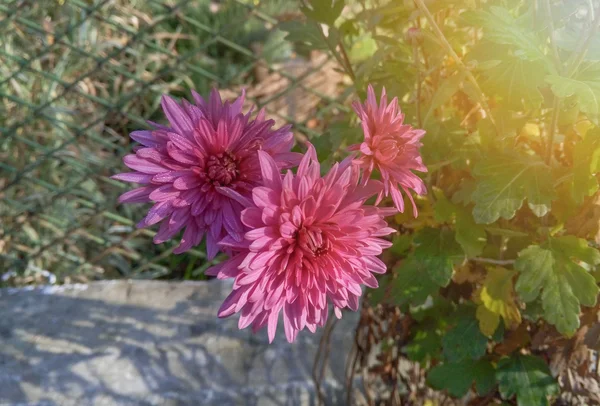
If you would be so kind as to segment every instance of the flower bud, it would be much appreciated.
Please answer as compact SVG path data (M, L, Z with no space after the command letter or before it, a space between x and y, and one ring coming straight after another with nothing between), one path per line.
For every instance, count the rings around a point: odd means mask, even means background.
M410 44L414 46L419 45L422 43L423 39L423 34L421 29L417 27L412 27L407 30L407 31L405 35L406 41Z

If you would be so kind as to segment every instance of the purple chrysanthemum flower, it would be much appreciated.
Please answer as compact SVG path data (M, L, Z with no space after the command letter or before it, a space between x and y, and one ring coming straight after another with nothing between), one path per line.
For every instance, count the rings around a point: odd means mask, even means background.
M158 244L173 238L180 230L184 229L183 236L179 245L174 252L181 253L199 244L206 233L207 254L211 260L219 250L217 243L227 235L238 241L243 241L244 229L239 216L243 208L236 200L229 197L231 190L250 198L252 189L261 183L261 170L257 151L263 151L270 155L280 169L294 167L299 161L302 155L290 152L293 142L293 136L288 125L277 130L271 129L275 121L265 119L265 113L263 109L251 120L252 108L246 115L241 112L245 94L232 102L222 102L218 91L213 89L208 102L192 90L195 105L183 99L182 106L168 96L163 96L161 105L171 125L167 127L152 123L154 130L132 132L130 137L142 145L134 148L135 154L126 155L123 163L134 171L115 175L113 179L146 185L127 192L120 196L119 201L125 203L153 202L154 205L137 227L147 227L163 221L153 241Z

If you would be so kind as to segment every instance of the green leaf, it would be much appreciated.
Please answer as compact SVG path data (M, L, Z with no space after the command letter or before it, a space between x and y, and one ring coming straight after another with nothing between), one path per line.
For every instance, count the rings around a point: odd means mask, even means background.
M455 236L456 240L461 246L464 252L467 257L475 257L481 254L487 241L484 225L476 224L470 211L465 207L461 205L453 203L446 198L441 190L433 189L436 196L436 202L434 210L436 221L449 223L455 220Z
M311 8L305 7L301 7L301 11L309 18L315 21L332 26L333 26L336 20L340 15L344 6L344 1L340 0L310 0L310 4Z
M396 277L392 282L391 300L394 305L400 306L407 304L417 305L422 304L426 300L428 296L436 292L439 287L431 278L424 264L412 255L405 259L399 268L394 271Z
M559 332L568 335L573 334L579 326L580 305L594 306L599 291L594 277L581 266L579 262L595 265L600 263L600 253L595 249L588 246L586 241L572 236L565 236L556 238L550 238L541 245L532 245L520 252L514 267L521 273L515 287L517 292L524 301L529 302L535 300L541 294L542 305L545 319L556 327Z
M474 169L474 173L478 181L477 186L471 197L475 204L473 215L477 223L491 224L500 218L511 219L521 207L524 200L528 199L528 207L539 217L545 215L550 209L551 201L556 198L549 167L536 156L526 156L511 152L486 156Z
M583 140L575 144L573 155L573 198L577 204L582 204L585 197L593 195L598 189L598 181L595 174L600 171L599 165L600 159L600 129L597 128L588 132Z
M472 202L472 195L476 188L477 184L474 179L466 178L461 180L459 188L452 197L452 202L456 204L462 203L463 205L467 205Z
M514 294L513 277L517 272L499 267L492 268L488 268L486 277L479 291L479 299L481 303L478 306L476 313L481 331L487 336L491 337L497 329L501 316L507 327L513 328L517 326L521 323L521 316L518 305L515 300Z
M545 81L550 84L553 92L557 97L564 98L575 95L578 100L580 111L587 114L592 117L598 117L600 114L600 77L581 79L569 78L557 75L547 75Z
M435 199L434 216L437 222L445 222L449 223L453 221L457 206L447 199L441 189L434 187L433 192Z
M476 223L470 210L464 207L459 207L456 213L456 239L463 249L467 258L472 258L481 254L487 242L487 237L484 226Z
M279 24L279 29L288 33L285 38L287 41L304 44L312 49L319 50L326 50L330 48L320 26L316 23L312 22L303 22L295 20L286 21Z
M431 369L427 376L427 380L430 386L438 390L447 390L450 395L459 398L465 395L475 381L477 391L479 395L483 395L489 392L494 386L496 382L495 377L495 371L493 365L488 361L483 359L478 361L466 360L456 363L445 363L437 365Z
M502 105L508 109L514 110L539 108L544 98L538 88L544 85L543 73L544 71L544 64L539 61L529 61L514 57L509 57L504 59L498 64L484 71L487 78L482 84L483 89L489 94L494 94L499 96L506 102Z
M388 293L389 286L392 281L392 275L388 273L379 278L378 282L379 286L377 288L369 290L369 303L373 305L377 305L378 304L383 303L385 298Z
M401 234L393 237L392 242L393 244L389 251L400 257L407 251L411 248L413 238L412 234Z
M411 338L406 346L403 347L403 350L411 361L424 362L434 357L441 352L441 335L438 329L438 323L436 321L428 320L425 324L419 323L418 325L411 329Z
M431 120L423 127L426 131L422 152L425 162L435 162L448 161L457 158L461 158L462 153L461 149L465 141L466 131L460 127L460 120L454 118L441 122L438 120Z
M332 132L327 132L318 136L312 137L311 141L317 153L317 156L320 162L324 161L329 157L336 151L339 146L341 142L341 138L338 133Z
M507 358L502 359L498 364L496 375L496 379L499 385L499 390L501 395L504 399L508 399L516 395L518 406L544 406L549 405L548 397L559 393L559 388L554 378L551 376L549 368L543 360L534 356L517 354Z
M349 58L352 63L358 63L366 60L372 57L376 52L378 48L377 42L374 40L370 34L367 34L358 39L359 40L354 41L348 53Z
M488 40L498 44L509 45L515 48L515 54L521 58L533 61L547 58L542 50L540 42L531 30L526 30L519 26L516 20L507 9L500 7L492 6L489 12L481 10L466 12L461 15L467 22L476 27L482 27L484 32L484 37Z
M425 228L417 233L415 237L415 241L418 245L414 252L414 256L417 261L426 271L433 282L442 287L447 285L450 281L455 263L461 261L464 257L461 248L455 240L455 236L453 231L448 229L443 229Z
M474 312L469 311L460 315L454 327L449 330L444 336L442 340L444 355L448 361L454 363L469 359L475 360L481 357L485 354L488 340L486 336L481 333Z

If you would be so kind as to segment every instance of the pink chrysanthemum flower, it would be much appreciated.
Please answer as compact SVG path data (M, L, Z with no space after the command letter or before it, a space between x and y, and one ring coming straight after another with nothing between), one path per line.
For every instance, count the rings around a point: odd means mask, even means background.
M257 151L261 151L272 158L278 168L288 168L296 165L300 159L300 154L289 152L294 142L289 125L273 131L274 120L265 120L264 110L260 111L255 119L250 118L252 111L242 115L244 93L232 103L228 102L223 103L218 92L214 88L208 102L192 90L195 106L184 99L181 106L169 96L163 96L161 105L171 125L167 127L152 123L155 130L131 132L131 137L142 145L124 158L124 164L135 171L112 176L114 179L146 185L122 194L118 201L128 203L153 202L154 205L137 227L146 227L163 221L154 239L157 244L173 238L180 230L185 229L180 243L174 252L181 253L199 244L206 233L207 256L212 259L219 250L218 242L226 236L236 241L243 240L244 229L240 219L240 213L243 208L237 201L228 197L227 191L232 190L243 196L250 196L253 188L261 183L261 174Z
M380 238L396 231L387 225L383 217L397 212L395 208L380 208L364 205L365 200L377 193L381 187L380 181L359 182L359 167L352 165L352 156L335 166L322 178L314 147L310 145L300 164L296 176L290 171L282 178L277 164L271 156L259 151L264 186L254 188L251 201L231 190L230 195L246 206L241 215L242 222L249 228L242 243L228 237L221 242L239 253L229 260L210 269L207 273L222 279L235 278L233 290L219 310L219 317L226 317L240 311L239 328L245 328L252 324L254 332L267 325L269 341L274 339L280 311L283 315L285 334L289 342L293 342L298 332L306 327L313 333L317 326L323 326L328 316L328 305L332 304L337 317L341 317L341 309L347 307L357 311L361 294L361 285L377 288L377 280L372 273L385 274L386 266L377 256L392 243Z
M360 144L351 145L350 150L359 150L363 154L354 162L364 170L363 179L368 179L375 168L380 172L383 183L383 188L377 197L377 205L383 197L391 194L394 204L400 212L404 212L404 200L400 190L401 188L412 202L414 217L418 215L417 207L410 193L410 188L420 195L426 194L426 188L424 182L410 170L428 172L418 151L421 146L420 140L425 134L424 130L414 129L409 125L403 124L404 116L400 111L397 98L393 99L388 106L386 92L384 87L379 106L373 88L369 84L367 101L363 105L358 102L353 103L353 107L362 122L362 126L364 133L364 141Z

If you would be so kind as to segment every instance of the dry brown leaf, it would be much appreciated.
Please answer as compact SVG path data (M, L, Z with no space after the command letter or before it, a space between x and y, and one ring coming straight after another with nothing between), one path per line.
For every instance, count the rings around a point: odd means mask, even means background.
M568 233L583 238L594 238L596 243L600 244L600 192L592 197L587 199L578 214L570 218L565 224L565 228Z
M515 330L508 333L505 339L494 347L494 353L501 355L508 355L512 353L520 348L524 347L531 342L531 337L526 323L521 323Z

